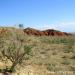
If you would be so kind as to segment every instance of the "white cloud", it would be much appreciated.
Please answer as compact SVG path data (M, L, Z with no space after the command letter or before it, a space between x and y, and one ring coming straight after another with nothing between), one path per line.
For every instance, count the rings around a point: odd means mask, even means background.
M59 23L59 25L57 25L60 31L61 30L71 32L75 32L75 23L73 22L62 22L64 23Z
M71 32L75 32L75 22L61 22L63 23L52 24L48 24L40 25L36 25L38 26L33 28L35 28L43 30L48 29L54 29L62 31Z
M42 24L36 25L32 25L31 27L36 29L43 30L49 29L53 29L66 32L75 32L75 22L60 22L62 23L50 24L46 24L40 25Z

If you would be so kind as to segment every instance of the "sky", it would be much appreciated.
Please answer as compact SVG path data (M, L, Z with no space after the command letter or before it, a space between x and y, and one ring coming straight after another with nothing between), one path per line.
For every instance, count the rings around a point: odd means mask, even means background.
M25 28L28 27L39 29L43 30L46 29L55 29L68 32L75 32L75 0L0 0L0 26L15 26L15 27L19 25L17 24L23 24Z

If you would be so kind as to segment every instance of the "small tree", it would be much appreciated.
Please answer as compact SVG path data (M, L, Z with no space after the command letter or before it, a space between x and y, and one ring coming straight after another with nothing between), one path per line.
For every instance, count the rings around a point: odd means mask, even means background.
M12 62L12 66L10 67L6 67L6 69L4 69L0 70L4 73L10 72L8 73L10 73L14 72L16 65L20 64L24 61L22 60L26 60L29 59L32 54L31 49L31 47L26 45L22 45L24 44L17 42L19 43L13 42L10 44L9 45L7 48L3 48L1 51L1 53L0 57L4 59L6 60L4 61L10 60Z
M22 29L23 29L23 24L19 24L19 28Z

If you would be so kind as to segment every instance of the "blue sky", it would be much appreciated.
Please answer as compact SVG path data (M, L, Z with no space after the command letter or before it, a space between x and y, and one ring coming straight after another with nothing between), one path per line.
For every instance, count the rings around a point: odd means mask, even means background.
M25 29L27 27L31 27L39 29L49 29L47 28L62 30L60 31L75 32L75 0L0 0L0 26L13 26L17 25L21 23L24 24Z

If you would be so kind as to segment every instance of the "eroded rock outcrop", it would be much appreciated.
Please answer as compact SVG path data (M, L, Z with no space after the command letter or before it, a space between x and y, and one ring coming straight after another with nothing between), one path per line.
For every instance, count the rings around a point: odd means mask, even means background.
M52 29L50 29L42 31L31 28L26 28L25 30L24 28L24 32L29 35L33 35L42 36L46 35L44 36L67 36L72 35L72 34L64 32L59 31Z

